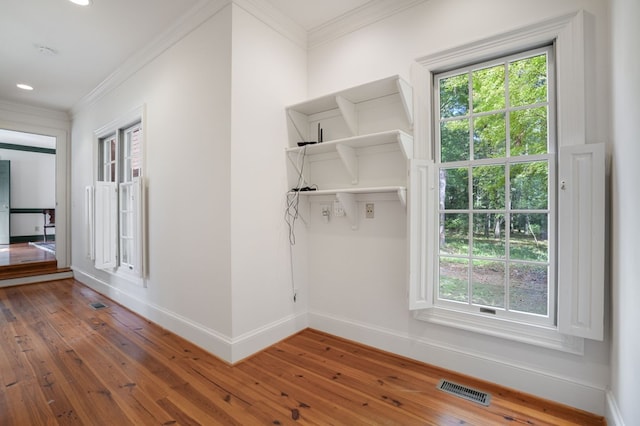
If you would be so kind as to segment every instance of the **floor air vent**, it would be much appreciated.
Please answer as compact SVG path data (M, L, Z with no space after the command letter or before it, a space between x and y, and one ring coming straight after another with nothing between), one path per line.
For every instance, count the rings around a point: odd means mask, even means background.
M101 302L94 302L89 304L92 309L97 310L107 308L107 305L106 305Z
M441 390L450 394L455 395L464 399L481 404L485 406L489 406L491 397L489 394L458 384L441 379L437 387L437 389Z

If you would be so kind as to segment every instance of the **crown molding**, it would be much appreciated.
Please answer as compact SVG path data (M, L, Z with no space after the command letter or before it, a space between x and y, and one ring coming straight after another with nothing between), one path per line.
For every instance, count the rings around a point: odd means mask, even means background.
M166 30L158 35L154 40L127 60L96 87L73 106L70 111L72 117L84 108L96 102L109 92L132 76L132 75L172 46L234 1L231 0L202 0Z
M234 4L240 7L285 37L291 40L300 46L306 49L307 35L304 29L264 0L202 0L174 24L158 36L147 46L127 60L96 87L73 106L69 112L72 117L87 106L97 101L110 91L122 83L143 67L213 16L229 5Z
M306 49L308 36L307 31L289 17L273 6L267 0L233 0L233 3L252 15L257 19L261 21L288 39L304 49Z
M0 100L0 110L8 111L15 113L60 121L67 123L70 122L70 115L65 111L33 106L29 105L12 102L10 101Z
M343 36L369 25L389 17L402 11L422 3L429 0L373 0L357 8L323 24L311 29L308 35L308 50Z

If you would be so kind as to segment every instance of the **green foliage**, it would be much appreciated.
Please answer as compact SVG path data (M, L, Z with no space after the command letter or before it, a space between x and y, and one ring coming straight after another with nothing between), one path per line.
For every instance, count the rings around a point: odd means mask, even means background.
M467 160L469 159L469 150L470 143L469 132L470 132L468 119L463 119L461 120L454 120L442 122L441 127L440 142L442 147L441 152L442 155L441 162L449 162Z
M499 165L497 166L482 166L474 167L472 171L473 181L473 208L478 209L505 209L505 166Z
M506 122L504 113L485 115L473 119L474 129L473 137L474 147L474 159L499 158L506 156Z
M445 118L466 115L469 107L469 103L468 74L465 73L440 80L440 106L441 118Z
M493 67L476 70L472 73L473 101L473 109L474 113L486 112L499 110L505 107L505 65L499 65Z
M518 156L544 154L548 152L547 111L547 106L519 110L510 112L510 156Z
M442 169L440 175L440 180L445 189L444 194L444 209L464 209L468 208L468 168L456 168L454 169Z
M510 171L511 199L511 205L513 209L546 209L548 204L548 163L544 161L520 163L511 165Z
M547 101L547 61L546 54L536 56L509 63L509 96L511 107L530 105Z

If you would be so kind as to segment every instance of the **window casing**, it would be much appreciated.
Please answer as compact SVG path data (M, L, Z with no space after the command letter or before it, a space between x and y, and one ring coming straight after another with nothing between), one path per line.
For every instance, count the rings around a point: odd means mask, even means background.
M144 277L143 252L143 212L142 157L143 133L142 122L138 120L135 124L118 127L107 136L98 138L98 163L95 193L93 197L94 209L94 252L95 264L97 268L140 277Z
M408 300L415 319L581 355L584 347L583 337L602 341L604 330L604 144L589 143L586 118L593 115L594 104L585 101L593 82L589 82L587 70L593 67L587 41L592 39L591 15L581 11L417 59L412 68L412 83L414 90L414 157L411 161L408 195L409 275ZM553 44L557 60L555 68L556 96L555 132L555 151L551 142L548 154L556 158L557 167L549 166L549 194L548 210L551 215L556 211L556 219L549 219L549 232L557 235L557 241L549 245L549 275L557 278L556 302L549 301L549 318L541 317L539 322L531 319L534 315L526 314L526 321L519 320L517 311L505 316L502 310L482 305L463 309L452 301L438 301L439 247L439 162L436 139L440 122L434 119L439 94L434 91L436 75L472 64L481 64L491 58L508 57L515 52L521 52ZM472 215L476 207L469 203L463 214ZM482 158L479 162L492 162L492 158ZM469 263L474 259L468 255Z

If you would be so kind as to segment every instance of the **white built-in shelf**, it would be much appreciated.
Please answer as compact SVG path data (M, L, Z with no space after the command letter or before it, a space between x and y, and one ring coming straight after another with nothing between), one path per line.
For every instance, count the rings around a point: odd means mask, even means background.
M352 229L356 230L358 226L357 204L355 196L358 194L385 193L396 193L402 206L406 208L406 187L400 186L385 186L383 187L364 187L344 189L333 189L309 191L299 191L300 196L311 196L334 195L343 206L347 219L351 222ZM294 194L297 192L291 192L288 194Z
M299 185L317 185L321 190L312 191L290 192L304 198L311 203L314 196L331 196L340 202L353 229L358 227L358 201L372 198L360 194L388 193L396 196L401 205L406 208L407 194L406 184L407 178L406 164L413 156L413 88L404 80L397 75L364 84L289 106L286 111L289 138L285 154L288 159L288 181L290 188ZM299 147L298 142L319 142ZM372 186L385 184L398 186Z
M398 76L394 76L368 83L367 83L287 107L287 115L297 134L290 142L290 146L295 146L295 141L302 141L317 140L316 134L311 132L310 125L310 116L328 111L339 110L352 136L356 136L362 134L359 130L358 105L370 101L397 94L400 98L404 114L409 125L413 126L413 96L412 87L404 80Z
M357 184L359 179L358 172L358 159L356 153L357 149L383 145L397 145L402 153L405 159L411 159L413 156L413 137L410 135L400 130L393 130L384 132L351 137L317 144L311 144L303 147L287 148L286 150L289 155L289 159L298 172L301 172L299 166L298 160L302 151L307 156L337 152L345 168L348 172L352 179L352 184Z
M306 155L322 154L336 151L338 145L344 145L353 148L362 148L390 144L398 144L405 158L409 159L413 157L413 137L405 132L396 129L388 131L351 137L321 143L311 144L301 147L286 148L286 152L297 154L304 149Z

